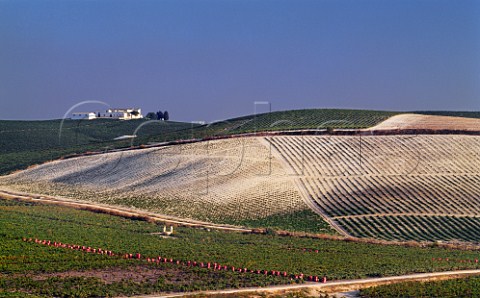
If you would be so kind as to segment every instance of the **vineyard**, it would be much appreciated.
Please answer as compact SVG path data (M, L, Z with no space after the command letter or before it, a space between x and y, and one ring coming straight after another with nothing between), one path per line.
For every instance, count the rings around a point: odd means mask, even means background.
M469 277L467 278L455 279L451 280L424 282L407 282L389 285L385 285L364 289L361 290L360 297L369 298L400 297L476 297L480 296L480 277Z
M30 165L56 159L68 155L90 151L103 151L114 148L124 148L133 145L188 139L203 139L212 137L243 133L276 130L341 128L365 128L375 125L397 113L379 111L357 110L312 109L306 110L284 111L245 116L204 125L169 121L149 121L145 119L125 121L105 119L98 119L93 121L71 120L23 121L0 121L0 174L6 174L16 170L26 168ZM113 140L117 137L134 134L138 136L132 140Z
M109 250L105 250L101 248L94 248L89 246L74 244L69 244L58 242L51 240L46 240L27 238L21 238L24 242L53 247L81 251L86 253L104 255L114 258L121 258L139 261L141 263L147 263L153 265L158 265L162 263L167 263L175 265L178 267L195 267L204 268L213 271L221 271L236 272L246 274L254 274L266 276L276 276L285 278L284 283L288 280L298 283L305 281L326 283L327 279L326 276L321 277L317 276L306 276L302 273L298 274L289 273L286 271L271 270L265 269L261 270L242 267L229 266L213 262L199 262L192 260L180 260L164 256L147 257L139 253L126 253L122 256L120 256L116 253Z
M192 124L179 122L161 122L157 121L151 123L144 119L138 120L125 121L105 119L98 119L93 121L71 120L67 119L62 122L62 120L30 121L0 121L0 153L10 153L22 150L42 150L64 148L68 148L91 144L102 144L107 145L112 142L115 138L124 135L131 135L135 134L139 137L144 137L156 134L161 135L176 131L187 130L192 127ZM141 127L136 133L134 132L140 125Z
M304 110L294 110L265 113L230 119L194 129L195 133L203 129L208 136L214 135L233 134L267 131L309 129L316 129L339 128L347 129L360 128L367 128L375 125L399 113L386 111L358 110L334 109L308 109Z
M279 218L296 219L288 216L297 212L307 212L309 209L300 196L294 185L279 162L271 158L268 149L259 138L235 138L232 139L113 153L55 161L21 172L1 178L1 183L23 191L63 196L81 200L133 207L178 217L189 218L218 223L228 222L234 224L261 220L267 226L269 221L279 222ZM332 233L331 229L325 224L318 226L324 221L317 215L311 213L310 218L319 228L309 230L315 232Z
M65 197L70 199L151 211L155 213L222 224L267 228L260 234L180 227L170 236L162 235L163 222L155 223L37 203L0 199L0 296L23 297L32 296L51 297L121 296L274 285L400 275L414 273L480 268L478 251L447 249L448 245L433 243L411 245L384 245L361 242L320 239L300 233L272 232L273 229L314 233L342 234L363 238L410 241L480 242L480 208L478 202L480 191L480 137L465 135L319 135L238 137L114 152L56 160L35 166L30 164L57 158L65 154L182 139L191 139L250 132L312 128L364 128L376 125L375 129L441 129L476 130L479 119L441 118L434 116L401 115L386 119L396 113L338 110L302 110L255 115L203 126L169 122L163 123L99 121L100 122L67 122L61 138L55 131L55 120L39 124L7 122L1 128L0 174L28 166L27 170L0 177L0 188ZM435 283L412 283L373 288L360 292L365 297L405 296L416 295L447 296L453 293L467 293L476 296L477 278ZM142 123L146 123L134 141L113 141L114 137L128 133Z
M362 238L377 238L386 240L453 241L480 242L480 208L477 202L480 191L480 174L477 166L480 162L480 138L475 136L452 135L342 136L299 136L247 137L120 152L56 161L1 178L0 183L4 187L27 192L62 196L80 200L132 207L178 217L253 227L274 227L280 229L324 233L333 233L328 221L340 233Z
M395 112L362 110L318 109L307 109L265 113L240 117L203 125L188 123L139 120L126 121L98 119L93 121L61 120L33 121L0 121L0 174L6 174L36 164L70 155L92 151L104 151L115 148L124 148L134 145L189 139L203 139L235 134L285 130L312 129L360 129L372 127L399 113ZM457 122L461 119L467 123L473 123L478 116L478 112L417 112L426 114L458 116L463 118L451 118ZM136 139L128 140L114 140L117 136L137 134ZM387 121L386 124L380 124L380 129L387 127L391 128L392 123ZM397 124L393 123L394 127L398 128ZM478 131L478 121L476 125Z
M273 147L284 159L290 169L290 175L296 179L304 190L304 195L323 213L335 222L348 234L358 237L369 237L390 240L409 240L480 241L478 197L480 193L480 174L477 169L480 162L480 138L472 136L450 136L419 135L417 136L371 136L365 137L341 136L307 136L299 137L285 136L267 138Z
M18 293L11 297L22 297L28 293L44 297L98 297L127 296L160 292L171 292L240 287L273 285L290 282L283 277L259 275L249 275L223 270L212 271L207 268L185 266L181 268L169 262L150 263L119 257L104 247L111 247L123 251L131 249L145 253L164 253L164 247L171 246L178 250L177 242L184 246L196 236L179 230L176 236L189 238L185 240L173 238L169 241L150 234L161 229L157 225L131 220L124 220L111 216L100 215L82 211L0 200L0 233L2 240L0 247L0 297L12 292ZM37 241L29 243L30 238L21 239L21 235L29 236L35 234L54 237L64 242ZM68 243L81 241L93 249Z
M457 241L480 242L480 231L476 228L480 220L479 193L480 137L464 135L396 135L384 136L346 135L342 136L326 135L285 136L238 137L78 157L54 161L0 178L0 187L20 191L66 197L72 199L142 209L166 215L209 222L254 227L262 227L316 233L338 233L364 238L378 238L386 240ZM255 115L204 126L192 126L188 124L171 122L150 124L146 122L124 124L117 122L66 122L63 137L82 146L96 146L118 134L139 125L143 127L134 144L191 137L204 137L262 130L288 129L294 118L299 124L289 128L360 128L374 125L373 130L392 129L477 130L480 119L410 114L396 115L384 112L340 110L299 110ZM38 153L59 137L53 133L52 123L47 122L36 128L29 122L23 123L26 136L36 141L34 134L51 136L31 148ZM4 153L0 157L8 159L12 155L21 156L20 144L10 144L4 140ZM17 124L8 122L1 134L18 135ZM72 150L76 147L67 142L60 150ZM346 120L338 122L335 118Z
M462 251L431 247L426 248L377 245L351 242L252 234L176 227L172 237L164 238L158 235L164 225L60 207L0 199L0 296L10 291L23 292L50 297L54 296L69 297L136 295L169 291L188 291L270 285L291 283L293 278L303 276L307 281L310 276L327 277L327 281L332 280L398 275L417 272L428 272L480 268L479 263L456 260L478 260L479 251Z

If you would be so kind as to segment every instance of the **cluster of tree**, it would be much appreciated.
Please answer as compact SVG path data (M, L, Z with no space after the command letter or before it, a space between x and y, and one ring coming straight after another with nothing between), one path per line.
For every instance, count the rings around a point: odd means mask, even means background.
M144 117L146 118L154 120L161 120L168 121L169 119L169 115L168 111L163 111L165 112L159 111L155 112L150 112Z

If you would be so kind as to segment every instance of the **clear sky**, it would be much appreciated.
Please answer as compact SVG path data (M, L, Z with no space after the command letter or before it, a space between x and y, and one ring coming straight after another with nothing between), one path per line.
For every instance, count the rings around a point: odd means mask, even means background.
M102 1L44 1L0 0L0 119L37 119L60 118L74 104L87 100L101 100L115 107L139 106L145 111L168 110L173 120L216 120L253 113L255 101L271 101L273 110L331 107L400 110L480 110L480 1L404 0L270 1L266 0L176 1ZM101 105L80 106L77 111L103 109Z

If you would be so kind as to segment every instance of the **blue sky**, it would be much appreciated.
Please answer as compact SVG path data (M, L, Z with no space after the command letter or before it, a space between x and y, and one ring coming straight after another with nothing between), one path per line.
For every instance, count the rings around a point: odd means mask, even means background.
M0 119L39 119L60 118L72 105L87 100L101 100L115 107L140 106L146 112L160 109L169 110L172 120L196 121L201 120L210 121L254 113L254 101L270 101L274 110L330 107L399 110L480 110L480 1L405 0L301 1L232 1L121 1L42 1L0 0ZM101 105L85 105L76 110L104 109Z

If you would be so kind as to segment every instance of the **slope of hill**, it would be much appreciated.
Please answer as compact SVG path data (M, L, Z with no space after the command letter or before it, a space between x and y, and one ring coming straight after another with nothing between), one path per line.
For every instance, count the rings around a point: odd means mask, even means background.
M480 174L478 166L480 162L480 137L460 135L419 135L417 136L364 136L360 137L348 136L285 136L268 138L272 145L282 156L306 191L306 197L316 204L320 210L336 222L351 235L359 237L371 237L392 240L443 240L480 241L480 209L478 204L480 192Z
M201 139L216 136L223 136L248 132L255 132L272 130L309 129L333 127L338 128L365 128L377 124L395 114L394 112L356 110L323 109L285 111L245 116L205 125L178 122L148 121L146 119L125 121L105 119L99 119L87 121L76 120L22 121L0 121L0 175L25 168L31 165L55 159L74 153L82 153L88 151L101 151L114 148L121 148L153 142L160 142L187 139ZM113 139L120 136L137 134L136 139L118 140Z
M113 153L52 162L2 178L0 183L18 190L66 196L105 203L131 206L170 215L220 223L235 223L304 212L310 207L345 232L356 237L370 237L391 240L411 240L480 241L480 210L478 203L480 176L478 169L480 162L480 137L461 135L429 135L399 136L278 136L262 138L248 137Z
M177 122L158 122L142 120L123 121L106 119L99 119L92 121L77 121L65 120L62 125L62 120L36 121L0 121L0 174L6 174L15 170L23 169L31 165L55 159L74 153L82 153L88 151L101 151L114 148L122 148L130 146L150 143L186 139L201 139L216 136L225 136L236 134L266 131L338 128L342 129L367 128L374 126L389 118L398 114L398 112L361 110L325 109L307 109L299 110L283 111L240 117L205 125ZM417 112L428 114L449 114L457 116L478 118L480 113L474 112ZM120 136L137 134L136 139L118 140L113 139Z
M197 219L205 221L227 223L240 223L245 220L251 221L275 216L307 211L308 207L301 198L290 178L277 160L270 158L269 151L260 138L235 138L233 139L111 153L52 162L2 178L0 183L24 191L64 196L91 201L140 208L177 217Z
M253 132L268 131L309 129L325 129L329 128L344 129L360 129L373 127L394 116L408 114L445 116L458 117L451 119L453 122L464 121L468 122L469 118L480 118L480 112L460 112L438 111L401 112L389 111L367 110L331 109L304 109L300 110L275 111L275 112L258 114L229 119L206 125L195 128L192 133L197 137L206 136L236 134ZM413 120L413 118L404 120L409 121Z
M480 210L478 206L480 174L477 169L480 162L480 137L464 135L324 136L245 137L103 154L51 162L22 172L0 178L0 185L23 191L65 196L80 199L144 209L168 215L221 223L265 225L283 218L289 221L307 221L297 226L307 226L316 221L320 222L318 232L329 232L320 216L312 217L312 209L340 231L358 237L371 237L389 240L413 240L480 241ZM476 129L480 120L454 117L427 116L406 114L395 116L377 125L375 129L403 128L408 129ZM164 136L177 131L179 137L196 130L204 132L214 126L187 128L185 123L165 131ZM217 129L227 135L236 131L233 127Z
M156 135L190 128L192 124L179 122L163 121L155 122L145 125L148 120L143 119L126 121L105 119L98 119L89 121L73 120L67 120L63 121L59 120L33 121L0 121L0 153L7 153L16 152L20 150L42 150L62 148L67 148L91 144L102 144L107 145L112 143L113 139L120 136L136 134L140 137L156 134ZM142 125L144 126L136 132L136 129Z

